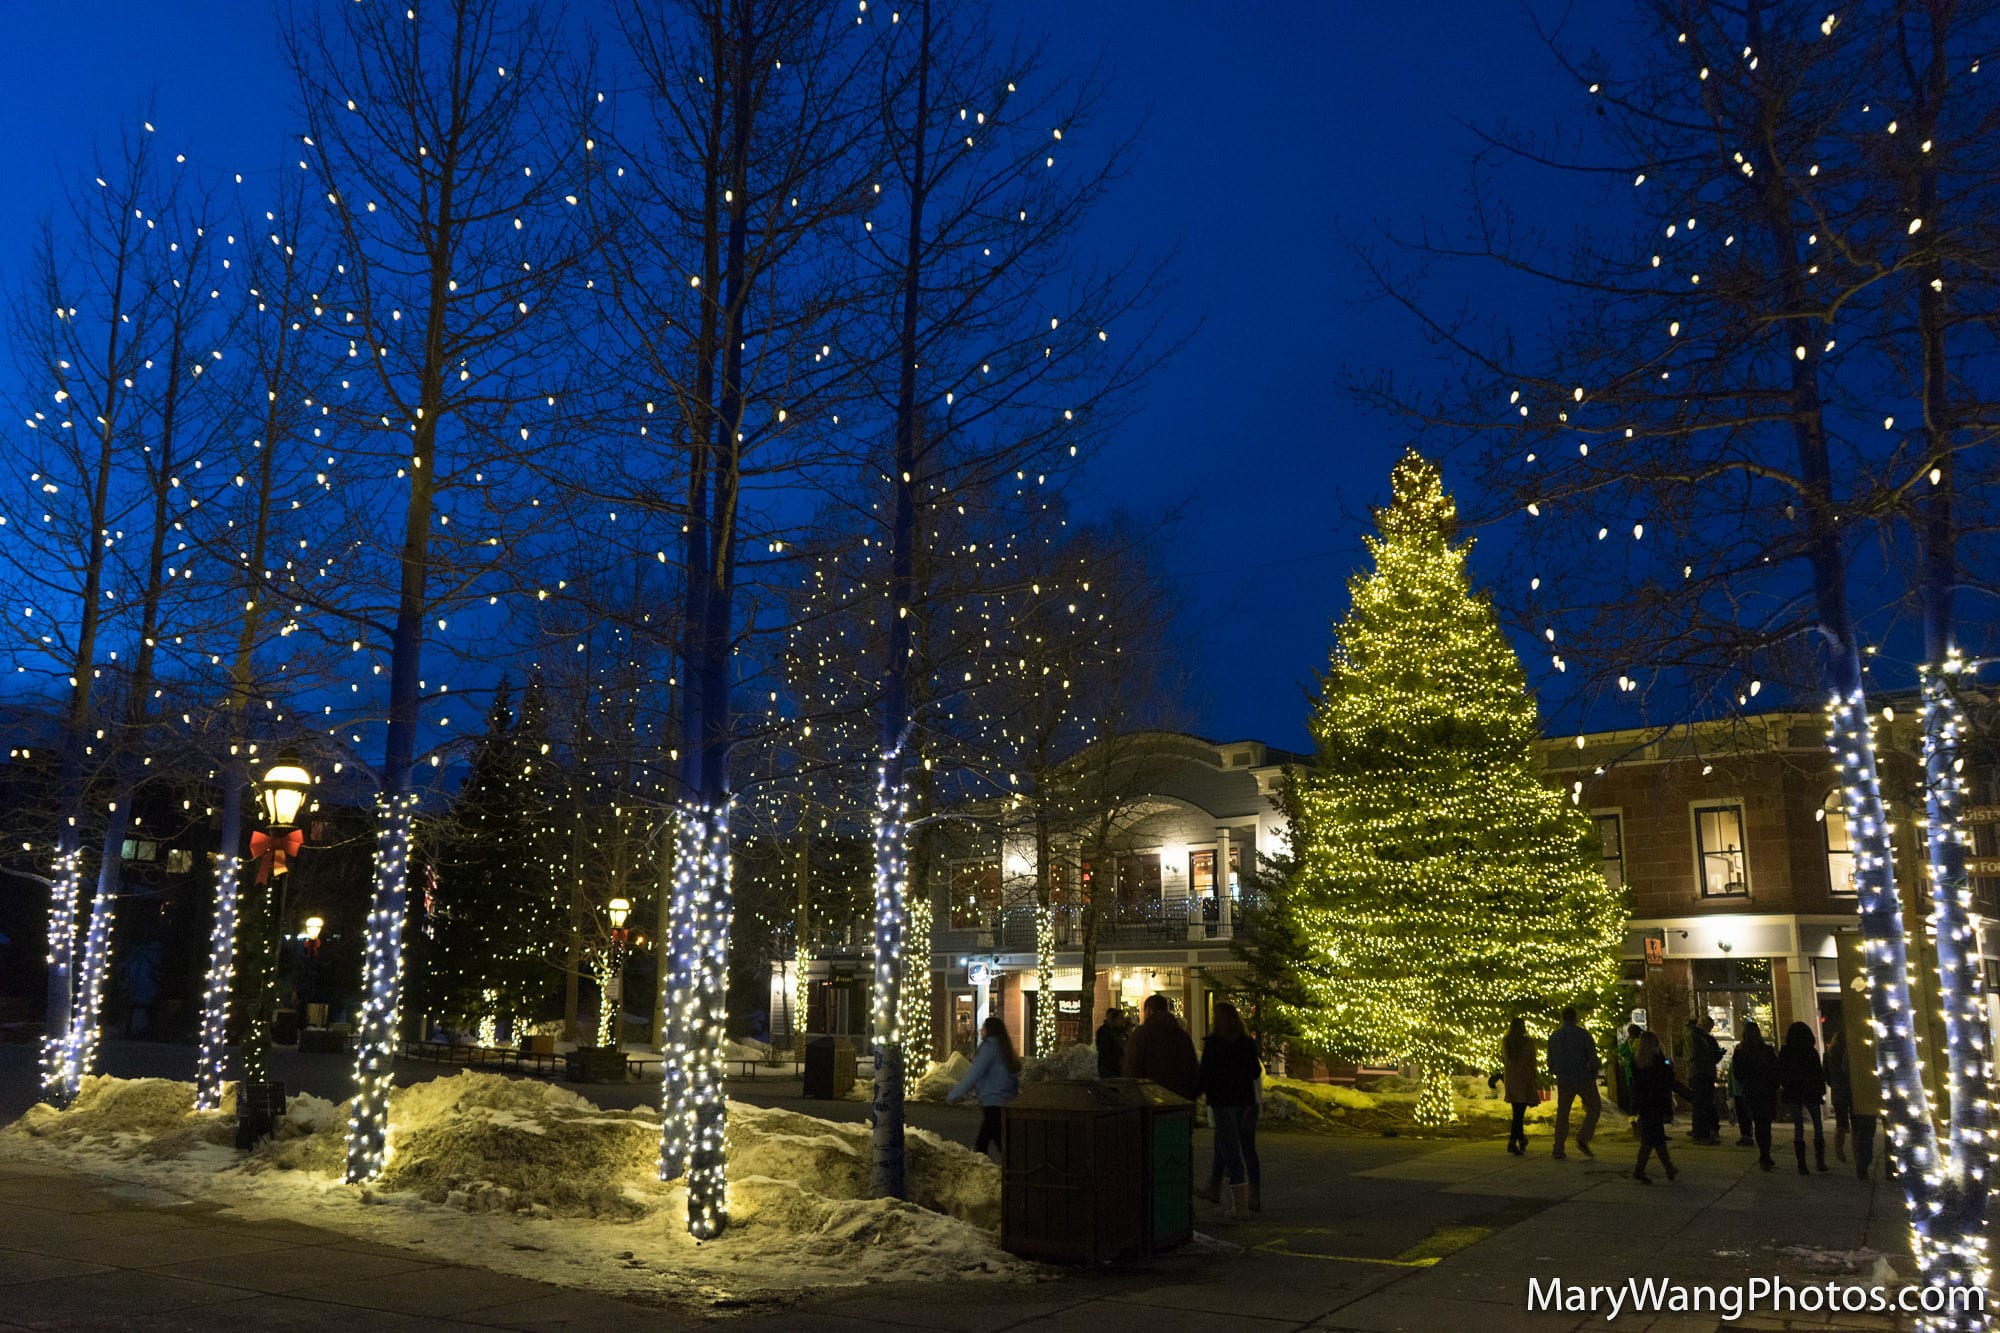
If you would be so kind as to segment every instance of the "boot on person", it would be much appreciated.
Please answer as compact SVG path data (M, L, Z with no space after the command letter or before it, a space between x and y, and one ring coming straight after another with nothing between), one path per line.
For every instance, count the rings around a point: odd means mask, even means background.
M1248 1207L1250 1212L1257 1213L1262 1212L1261 1195L1261 1187L1259 1182L1251 1182L1248 1186Z
M1217 1204L1221 1202L1220 1188L1221 1184L1221 1177L1217 1176L1211 1178L1206 1186L1196 1186L1192 1191L1195 1197L1212 1204Z
M1795 1142L1796 1161L1798 1173L1803 1176L1811 1174L1808 1167L1806 1150L1804 1142Z
M1828 1172L1829 1168L1826 1158L1824 1141L1815 1141L1815 1154L1817 1170L1822 1173Z
M1228 1186L1230 1210L1229 1219L1236 1221L1248 1220L1249 1186L1245 1184L1232 1184Z

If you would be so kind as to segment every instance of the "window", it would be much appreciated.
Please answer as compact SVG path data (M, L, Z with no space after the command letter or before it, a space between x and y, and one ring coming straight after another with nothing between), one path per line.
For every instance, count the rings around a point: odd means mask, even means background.
M1161 900L1162 859L1158 853L1120 856L1117 863L1117 897L1120 916L1130 919L1140 918L1155 909Z
M962 862L953 867L951 895L951 926L955 929L975 929L985 926L997 917L1000 903L1000 865L998 861Z
M180 874L188 873L193 867L193 855L191 849L175 848L167 852L167 869L169 873Z
M145 839L128 839L123 840L121 851L121 860L136 862L152 862L158 859L158 845L155 840Z
M1855 895L1855 857L1841 792L1836 789L1829 793L1821 807L1820 816L1825 848L1830 892L1841 895Z
M1072 866L1059 855L1052 855L1049 866L1049 894L1051 906L1070 906L1074 901L1072 894Z
M1744 853L1743 816L1741 803L1698 805L1694 810L1699 890L1702 897L1736 897L1748 895L1747 873Z
M1600 841L1601 869L1608 887L1614 891L1621 890L1626 883L1622 836L1622 815L1616 812L1596 813L1593 817Z

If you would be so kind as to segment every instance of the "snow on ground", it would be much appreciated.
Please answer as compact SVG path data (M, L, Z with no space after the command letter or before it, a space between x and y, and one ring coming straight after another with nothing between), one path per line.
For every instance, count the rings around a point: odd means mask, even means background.
M608 1111L556 1085L468 1071L392 1091L391 1155L383 1177L366 1188L341 1183L347 1110L306 1094L291 1099L276 1136L247 1155L235 1152L233 1102L215 1113L191 1113L192 1085L164 1080L87 1079L77 1103L64 1113L40 1105L0 1132L0 1154L34 1159L222 1204L250 1219L284 1218L507 1273L630 1297L737 1302L886 1279L1031 1280L1038 1271L998 1249L999 1171L989 1160L924 1130L908 1130L910 1202L868 1199L869 1129L781 1110L729 1103L731 1229L717 1241L697 1242L685 1234L685 1187L656 1179L659 1121L652 1110Z
M1409 1080L1383 1080L1372 1090L1279 1077L1267 1077L1262 1119L1289 1123L1329 1132L1362 1135L1394 1134L1433 1137L1485 1137L1500 1134L1512 1108L1494 1096L1469 1097L1462 1090L1456 1100L1460 1123L1444 1128L1418 1126L1413 1118L1417 1095L1396 1086ZM1529 1107L1526 1118L1529 1134L1550 1133L1555 1109L1552 1099Z

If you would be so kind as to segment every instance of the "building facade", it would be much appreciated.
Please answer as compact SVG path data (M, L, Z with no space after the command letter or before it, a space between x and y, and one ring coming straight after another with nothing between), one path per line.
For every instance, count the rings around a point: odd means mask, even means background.
M1039 810L1031 797L973 809L929 856L924 890L932 911L931 990L936 1053L971 1049L984 1016L997 1012L1029 1050L1039 1024L1054 1023L1059 1045L1091 1040L1084 1028L1085 902L1094 897L1099 909L1090 1013L1100 1019L1110 1005L1133 1007L1155 992L1172 1000L1198 1040L1205 1032L1212 1002L1210 978L1238 969L1230 945L1244 928L1243 909L1257 901L1249 882L1259 857L1284 847L1288 829L1274 800L1285 768L1300 758L1255 741L1213 742L1180 733L1154 732L1118 737L1083 751L1049 785L1061 807ZM1056 958L1051 994L1042 995L1036 966L1040 865L1046 860Z
M1775 713L1661 732L1601 732L1547 741L1544 756L1550 779L1571 791L1597 822L1606 879L1628 891L1632 915L1624 952L1625 1005L1656 1032L1677 1035L1692 1015L1706 1012L1730 1035L1753 1018L1769 1036L1803 1020L1821 1036L1842 1003L1835 937L1858 928L1852 848L1820 714ZM1922 834L1921 738L1915 717L1891 707L1876 722L1883 788L1893 826L1897 879L1905 890L1906 912L1928 893ZM2000 952L1993 879L1973 881L1990 994ZM1975 869L1989 864L1975 841ZM1991 840L1994 826L1988 824L1975 838Z

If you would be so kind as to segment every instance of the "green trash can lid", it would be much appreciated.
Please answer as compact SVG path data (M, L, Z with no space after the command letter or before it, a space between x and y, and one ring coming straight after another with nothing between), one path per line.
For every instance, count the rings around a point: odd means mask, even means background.
M1169 1109L1177 1107L1191 1107L1194 1103L1152 1080L1117 1078L1102 1081L1105 1086L1127 1091L1137 1099L1131 1103L1155 1109Z
M1009 1105L1008 1110L1061 1111L1095 1111L1106 1112L1142 1108L1150 1104L1150 1099L1140 1090L1143 1085L1137 1080L1049 1080L1030 1085Z

